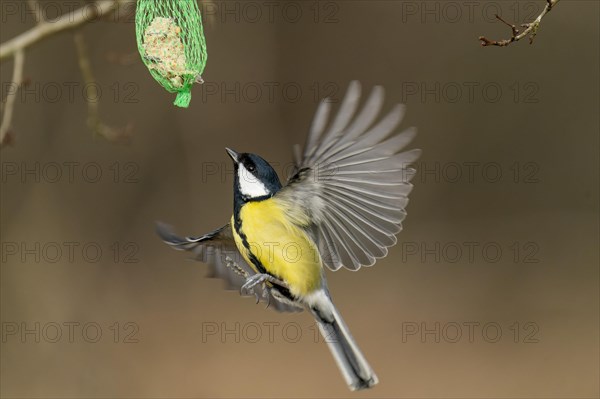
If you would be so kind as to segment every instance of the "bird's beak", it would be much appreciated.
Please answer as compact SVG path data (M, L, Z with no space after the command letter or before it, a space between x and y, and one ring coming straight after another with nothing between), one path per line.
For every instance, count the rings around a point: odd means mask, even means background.
M235 163L237 164L239 159L239 154L233 150L229 148L226 147L226 150L227 152L234 162Z

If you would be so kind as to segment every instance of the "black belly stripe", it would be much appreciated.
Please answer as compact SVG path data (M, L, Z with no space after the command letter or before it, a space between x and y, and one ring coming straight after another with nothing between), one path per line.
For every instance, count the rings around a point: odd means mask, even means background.
M267 271L265 267L255 255L251 252L249 243L245 234L242 230L242 223L239 217L238 218L239 214L236 214L234 218L234 227L237 233L241 239L243 244L247 251L249 259L261 274L268 274L276 278L280 278L279 277ZM296 299L291 293L288 288L277 285L272 285L285 297L290 300L294 301Z
M249 243L245 234L242 230L242 224L240 219L237 216L235 219L235 228L237 233L241 239L243 244L247 251L249 257L251 261L260 273L265 274L269 274L265 268L255 255L251 252Z

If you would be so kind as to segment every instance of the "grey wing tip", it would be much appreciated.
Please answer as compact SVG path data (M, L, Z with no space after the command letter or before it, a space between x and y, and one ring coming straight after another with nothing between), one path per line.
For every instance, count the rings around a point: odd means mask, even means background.
M347 97L360 97L361 93L362 86L359 80L352 80L349 84L346 94Z
M416 135L417 135L418 131L417 127L413 126L409 126L404 132L406 134L409 136L410 136L410 141L412 141Z
M385 96L385 88L381 85L374 85L372 89L372 95L376 95L382 98L382 100Z
M406 152L412 155L413 159L413 160L408 163L416 162L415 161L421 156L423 151L419 148L415 148L408 151Z
M166 243L170 245L177 245L182 243L183 241L182 239L173 233L171 225L158 221L154 224L156 224L156 232L161 239Z

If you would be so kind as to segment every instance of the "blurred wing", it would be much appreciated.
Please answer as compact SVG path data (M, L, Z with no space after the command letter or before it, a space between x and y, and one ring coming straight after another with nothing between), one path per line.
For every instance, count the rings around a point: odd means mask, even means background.
M278 194L291 208L300 207L316 225L319 247L324 262L331 270L337 270L343 266L356 271L362 266L372 266L377 259L387 255L388 248L397 242L395 235L402 230L401 223L406 215L405 209L412 186L410 181L416 171L408 166L420 156L420 150L400 151L409 144L416 134L416 130L411 128L401 133L392 134L404 115L404 106L398 105L386 116L377 120L384 98L384 90L380 86L375 87L363 108L357 113L361 89L358 82L352 82L336 116L325 133L331 106L327 99L321 102L314 119L303 154L296 149L296 173Z
M226 283L226 290L239 290L249 276L256 274L255 270L251 268L238 251L234 241L230 225L228 224L212 232L196 238L192 237L182 238L174 234L169 226L162 223L157 223L157 232L163 241L175 249L189 251L194 254L194 259L210 265L208 277L223 279ZM270 292L270 298L263 298L262 287L254 287L262 301L271 303L268 307L272 307L279 311L297 312L303 309L274 298Z

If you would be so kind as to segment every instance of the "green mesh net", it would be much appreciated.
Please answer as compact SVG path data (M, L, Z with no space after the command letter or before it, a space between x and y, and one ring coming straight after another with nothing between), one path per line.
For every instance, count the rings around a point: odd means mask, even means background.
M203 73L207 58L206 46L200 13L196 0L138 0L136 15L136 33L138 48L143 61L156 81L160 83L169 92L177 94L174 104L181 107L188 107L191 99L191 87L196 82L202 82L201 74Z

